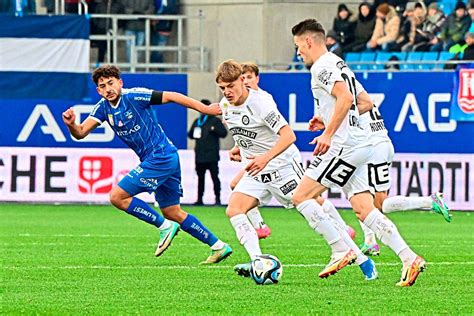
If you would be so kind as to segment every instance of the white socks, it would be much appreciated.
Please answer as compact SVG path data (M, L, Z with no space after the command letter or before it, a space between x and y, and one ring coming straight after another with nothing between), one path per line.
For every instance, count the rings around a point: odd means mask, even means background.
M361 221L359 221L359 222L364 234L364 243L371 246L371 245L375 245L377 242L376 243L375 233Z
M323 211L322 207L313 199L305 201L301 203L296 207L298 211L302 214L309 224L311 228L321 234L330 246L333 253L345 252L350 249L345 243L331 221L327 214Z
M336 221L332 219L335 228L336 228L339 234L348 247L357 255L356 260L356 264L360 265L361 264L367 260L368 260L367 256L362 253L360 249L355 243L349 235L346 229L346 224L342 225Z
M244 247L252 260L256 258L257 256L262 254L259 244L259 240L256 232L254 228L245 214L239 214L229 219L236 232L237 237L239 241Z
M424 209L428 208L431 209L432 205L432 201L431 197L412 197L398 196L394 196L386 199L383 203L382 209L383 213L387 214L392 212L401 211L413 210L420 209Z
M171 222L167 219L165 217L164 222L157 228L160 230L168 229L171 226Z
M257 229L262 228L265 224L258 207L254 207L246 213L247 216L254 228Z
M363 223L370 228L375 233L378 238L401 258L404 263L411 262L416 258L416 254L410 249L399 233L394 223L381 213L378 209L375 209L369 213Z
M213 250L217 250L222 249L225 245L225 243L220 240L219 240L213 244L210 248Z
M346 227L346 224L333 204L327 199L325 199L323 204L322 205L323 210L334 220L338 223L343 227Z

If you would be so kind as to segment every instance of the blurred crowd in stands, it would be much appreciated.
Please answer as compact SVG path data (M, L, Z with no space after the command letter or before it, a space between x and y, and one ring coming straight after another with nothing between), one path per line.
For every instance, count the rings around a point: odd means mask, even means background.
M327 45L329 50L340 56L349 52L386 51L384 52L421 52L430 51L434 52L449 51L456 54L463 52L472 42L474 27L472 23L474 16L474 1L472 0L468 3L462 1L454 2L444 0L440 2L420 1L412 2L401 0L376 1L372 4L365 1L359 5L357 14L353 13L345 4L339 4L332 28L327 35Z

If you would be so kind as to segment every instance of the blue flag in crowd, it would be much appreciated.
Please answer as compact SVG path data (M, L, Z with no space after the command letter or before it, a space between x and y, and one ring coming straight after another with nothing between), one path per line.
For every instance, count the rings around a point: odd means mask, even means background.
M89 58L90 53L89 32L89 19L85 16L29 16L19 17L3 15L0 20L0 99L57 99L80 100L88 96Z
M474 121L474 68L472 64L471 65L459 67L456 71L454 75L454 82L452 96L452 101L450 114L450 118L459 121Z

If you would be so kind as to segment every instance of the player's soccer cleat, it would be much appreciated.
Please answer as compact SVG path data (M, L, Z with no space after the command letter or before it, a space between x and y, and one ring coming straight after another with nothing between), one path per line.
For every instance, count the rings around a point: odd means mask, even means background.
M420 273L424 271L426 268L426 264L425 260L421 257L417 256L413 262L409 265L404 266L402 269L401 280L395 285L402 287L407 287L412 286L415 282Z
M271 234L271 229L266 225L263 226L263 227L256 229L257 235L259 239L264 239L270 236Z
M364 275L366 280L369 281L377 279L378 275L378 273L374 262L372 259L368 258L368 260L367 260L361 264L359 266L362 271Z
M155 252L155 256L157 257L159 256L170 246L171 242L177 234L180 228L179 224L171 221L171 225L168 229L160 230L160 239L157 248Z
M367 243L362 243L359 247L363 254L370 256L378 256L380 253L380 246L377 244L371 245L365 244Z
M351 226L347 225L346 226L346 230L351 239L354 240L356 236L356 232Z
M432 209L435 213L443 215L444 219L448 222L452 222L452 216L449 212L449 208L448 207L445 203L443 198L443 194L439 192L433 194L429 197L432 199Z
M223 260L225 259L232 254L232 248L227 244L225 244L223 248L216 250L212 250L211 248L211 252L210 256L204 261L200 263L202 264L213 264L218 263Z
M238 273L236 274L243 277L250 277L250 273L251 263L244 263L242 264L238 264L234 266L234 272Z
M332 255L331 260L327 266L319 273L319 277L322 278L326 278L336 273L346 266L352 264L355 260L357 256L356 255L353 250L348 250L348 251L337 257L333 256Z

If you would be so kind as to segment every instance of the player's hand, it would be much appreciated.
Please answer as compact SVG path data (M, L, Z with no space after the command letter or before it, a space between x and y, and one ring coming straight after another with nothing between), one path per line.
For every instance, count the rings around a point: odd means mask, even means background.
M246 166L245 170L249 173L247 175L254 176L257 174L262 170L263 170L270 160L267 155L262 155L260 156L252 156L248 157L249 160L253 160Z
M66 125L70 126L75 124L76 116L72 108L70 108L68 109L62 113L62 117L63 121Z
M316 132L314 131L319 131L325 128L325 126L320 116L314 116L309 122L309 128L308 126L309 131Z
M240 148L236 146L229 151L229 157L231 161L241 162L242 160L242 158L240 154Z
M201 112L201 113L214 116L221 115L222 113L221 109L218 103L214 103L208 106L205 106Z
M331 142L331 138L330 136L323 133L323 134L319 136L314 138L309 144L316 144L316 146L313 152L314 157L315 156L322 155L324 154L329 150Z

